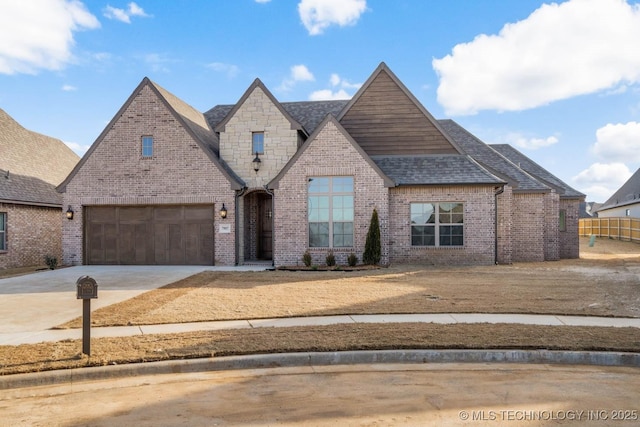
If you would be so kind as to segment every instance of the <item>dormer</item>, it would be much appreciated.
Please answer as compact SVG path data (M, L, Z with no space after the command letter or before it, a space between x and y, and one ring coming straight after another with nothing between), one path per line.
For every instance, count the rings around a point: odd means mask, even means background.
M296 152L298 148L307 136L303 126L288 113L259 79L256 79L222 121L214 128L219 134L219 157L246 182L249 188L262 187L275 177Z

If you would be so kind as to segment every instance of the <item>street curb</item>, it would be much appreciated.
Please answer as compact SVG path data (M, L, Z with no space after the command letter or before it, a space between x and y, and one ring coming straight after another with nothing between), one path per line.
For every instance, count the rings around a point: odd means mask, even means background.
M235 356L139 363L123 365L93 367L0 376L0 390L53 385L86 381L124 378L136 376L232 370L289 367L367 364L406 363L511 363L534 364L585 365L627 367L640 367L640 353L559 351L539 350L385 350L379 351L310 352L294 353L282 353Z

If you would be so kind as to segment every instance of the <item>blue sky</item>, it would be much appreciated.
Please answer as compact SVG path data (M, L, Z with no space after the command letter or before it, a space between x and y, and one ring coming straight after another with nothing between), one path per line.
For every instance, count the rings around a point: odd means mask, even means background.
M0 7L0 107L26 128L61 139L82 156L145 75L202 112L216 105L235 103L257 76L281 102L351 97L382 60L436 118L452 118L487 143L509 143L587 196L587 200L603 202L640 167L640 2L629 0L571 0L555 3L531 0L172 0L156 1L2 0Z

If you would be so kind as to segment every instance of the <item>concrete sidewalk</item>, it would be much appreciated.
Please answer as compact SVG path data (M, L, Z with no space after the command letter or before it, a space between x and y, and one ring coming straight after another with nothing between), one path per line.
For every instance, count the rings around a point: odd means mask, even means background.
M511 314L442 313L441 313L439 314L396 314L374 315L349 315L306 317L263 319L220 321L115 327L92 327L91 332L92 338L128 336L156 334L164 334L199 331L273 327L312 326L357 323L402 323L413 322L446 324L467 323L507 323L537 325L568 326L623 327L640 328L640 318L583 317L579 316ZM82 339L82 329L66 329L64 330L39 330L8 333L0 333L0 345L14 345L44 342L52 342L69 339Z
M98 282L98 299L92 300L91 307L92 311L136 296L149 290L167 285L203 271L213 270L222 271L235 271L264 270L264 267L222 267L200 266L77 266L54 270L46 270L32 274L0 279L0 335L25 333L30 336L35 332L44 331L82 315L82 302L76 299L76 282L79 277L89 275Z

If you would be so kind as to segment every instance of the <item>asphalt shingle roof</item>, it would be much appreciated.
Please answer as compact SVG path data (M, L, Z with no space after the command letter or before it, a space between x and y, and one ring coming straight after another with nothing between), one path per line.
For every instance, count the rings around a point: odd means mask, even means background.
M505 177L514 190L529 191L550 191L549 187L535 178L508 159L469 132L454 121L449 119L439 120L441 126L459 145L464 151L485 167L491 170L492 172Z
M62 206L62 195L57 192L55 186L40 179L35 177L20 175L5 171L0 169L0 202L42 205L47 205Z
M333 101L316 101L294 102L281 102L282 106L292 118L299 122L304 128L306 132L310 135L329 113L337 117L340 112L349 101L347 100L335 100ZM211 128L215 128L227 115L235 105L217 105L209 110L204 114Z
M598 211L607 209L636 203L640 203L640 168L604 203L604 204L598 208Z
M586 195L577 191L523 154L510 145L506 144L492 144L489 146L530 174L548 184L556 188L561 197L570 198L578 198L583 197Z
M486 184L499 185L505 182L490 173L466 155L426 155L424 156L372 156L372 159L381 170L398 185L441 185Z

